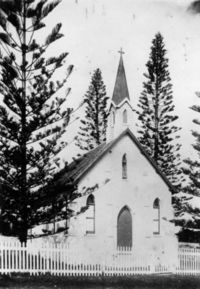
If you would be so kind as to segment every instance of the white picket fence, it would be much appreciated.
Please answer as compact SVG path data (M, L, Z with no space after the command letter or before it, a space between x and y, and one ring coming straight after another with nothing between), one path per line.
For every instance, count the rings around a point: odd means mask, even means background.
M42 246L38 246L33 243L28 243L26 247L21 245L18 241L9 241L0 241L0 274L21 273L27 273L34 275L44 274L48 273L52 275L75 276L110 276L117 275L121 276L126 275L147 274L158 273L170 273L173 271L167 266L153 264L148 257L136 257L131 248L119 248L115 251L107 254L97 261L92 256L92 252L87 253L86 251L72 250L65 244L53 244L47 243ZM178 256L179 262L179 266L172 272L178 274L188 274L193 275L200 274L200 248L179 248Z
M198 248L192 247L194 248L188 248L180 247L178 253L179 266L178 267L176 271L177 274L190 275L196 275L200 274L200 250L199 246Z

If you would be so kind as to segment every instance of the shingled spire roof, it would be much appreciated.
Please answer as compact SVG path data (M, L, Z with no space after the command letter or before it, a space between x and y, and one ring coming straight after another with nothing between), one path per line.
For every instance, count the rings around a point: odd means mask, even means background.
M122 55L122 49L120 52L120 59L117 74L114 90L112 98L113 103L116 105L120 104L123 100L127 99L130 100L129 95L128 89L125 72Z

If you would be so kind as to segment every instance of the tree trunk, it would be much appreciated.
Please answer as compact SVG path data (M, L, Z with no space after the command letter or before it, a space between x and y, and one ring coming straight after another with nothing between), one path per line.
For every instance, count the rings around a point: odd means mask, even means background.
M158 137L159 139L158 124L159 120L158 119L159 101L158 86L158 81L156 76L155 92L155 124L154 141L154 155L153 157L156 163L157 163L158 159L158 154L159 152L158 153L159 148Z
M20 241L26 243L27 239L28 224L28 220L27 203L28 199L27 188L27 167L26 162L27 164L26 155L26 55L27 51L26 44L26 1L23 1L23 25L22 34L23 32L22 41L22 109L21 116L22 122L21 143L21 158L22 156L21 165L21 199L22 201L21 206L22 204L21 213L21 226L19 237Z

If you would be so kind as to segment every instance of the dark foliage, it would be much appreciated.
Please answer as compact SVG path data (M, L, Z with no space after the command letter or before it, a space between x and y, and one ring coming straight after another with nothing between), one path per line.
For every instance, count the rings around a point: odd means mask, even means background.
M189 184L186 188L186 191L193 195L200 196L200 171L199 173L200 166L200 162L197 158L197 160L194 161L189 158L185 160L184 161L187 166L183 168L184 173L188 176L189 180ZM200 157L200 133L196 130L192 130L192 134L194 137L196 141L192 146L197 153L198 158ZM190 107L192 110L198 113L200 113L200 106L196 105L192 105L194 106ZM200 125L200 121L198 119L194 119L193 122L195 124L198 126ZM197 92L197 97L200 97L200 94L198 93Z
M196 243L200 243L200 232L198 231L194 231L190 229L184 229L177 234L179 242Z
M195 14L199 14L200 12L200 1L199 0L191 2L188 8L188 11Z
M107 115L107 110L106 110L108 98L106 94L106 89L102 79L102 75L100 69L96 69L92 77L91 83L87 92L84 97L84 101L86 106L85 111L85 118L81 120L81 125L80 130L78 134L77 141L77 145L81 150L88 151L96 147L100 144L106 140Z
M166 57L166 51L162 35L158 32L153 40L149 59L146 65L147 69L147 73L144 74L146 80L143 84L143 90L139 98L138 111L137 111L139 123L138 125L139 141L149 154L155 161L161 170L167 177L172 184L179 186L181 172L179 168L180 162L180 157L179 153L180 145L174 141L178 138L177 133L180 129L180 128L173 124L179 117L173 114L174 109L171 80L168 69L168 60Z
M187 184L184 188L184 192L188 194L188 199L191 199L193 196L200 197L200 160L199 162L200 154L200 133L196 130L192 130L192 135L193 135L195 139L195 143L192 145L197 154L197 159L193 160L189 158L184 160L185 165L183 168L183 172L185 175L187 180L188 180ZM191 216L193 220L193 221L187 224L187 227L199 228L200 226L200 208L193 208L186 202L187 207L186 208L186 212L188 212ZM200 113L200 106L198 105L192 105L191 109L197 113ZM193 122L197 127L197 129L200 124L200 122L198 119L194 119ZM199 96L200 98L200 93L196 93L198 98Z
M3 97L3 102L0 106L0 179L4 189L1 191L2 221L13 224L21 241L26 241L28 228L40 222L42 217L36 205L40 206L40 195L36 194L38 190L41 194L53 178L58 160L54 157L67 145L61 139L69 122L71 109L63 107L70 89L67 90L66 95L61 96L57 93L65 84L74 66L69 66L63 80L53 81L54 72L63 65L68 53L64 53L49 58L45 56L48 48L52 43L63 36L60 32L62 24L56 24L48 36L44 40L42 44L37 41L37 31L45 27L44 18L59 4L60 0L51 1L45 0L36 1L32 0L0 0L0 64L1 68L0 75L0 92Z

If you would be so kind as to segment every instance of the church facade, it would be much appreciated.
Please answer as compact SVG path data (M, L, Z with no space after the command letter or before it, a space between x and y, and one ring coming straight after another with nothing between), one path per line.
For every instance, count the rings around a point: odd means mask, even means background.
M79 192L84 192L81 197L74 200L71 206L75 213L71 219L69 225L67 240L72 247L82 248L87 252L91 253L89 258L95 259L99 259L103 256L108 255L120 248L129 248L134 254L135 258L148 258L149 262L158 265L167 265L171 268L175 268L177 259L178 243L173 222L173 210L171 202L171 185L153 161L147 154L141 146L133 133L134 125L134 115L129 96L122 55L121 55L112 99L108 118L107 141L82 157L78 164L76 170L72 172L72 177L77 180Z

